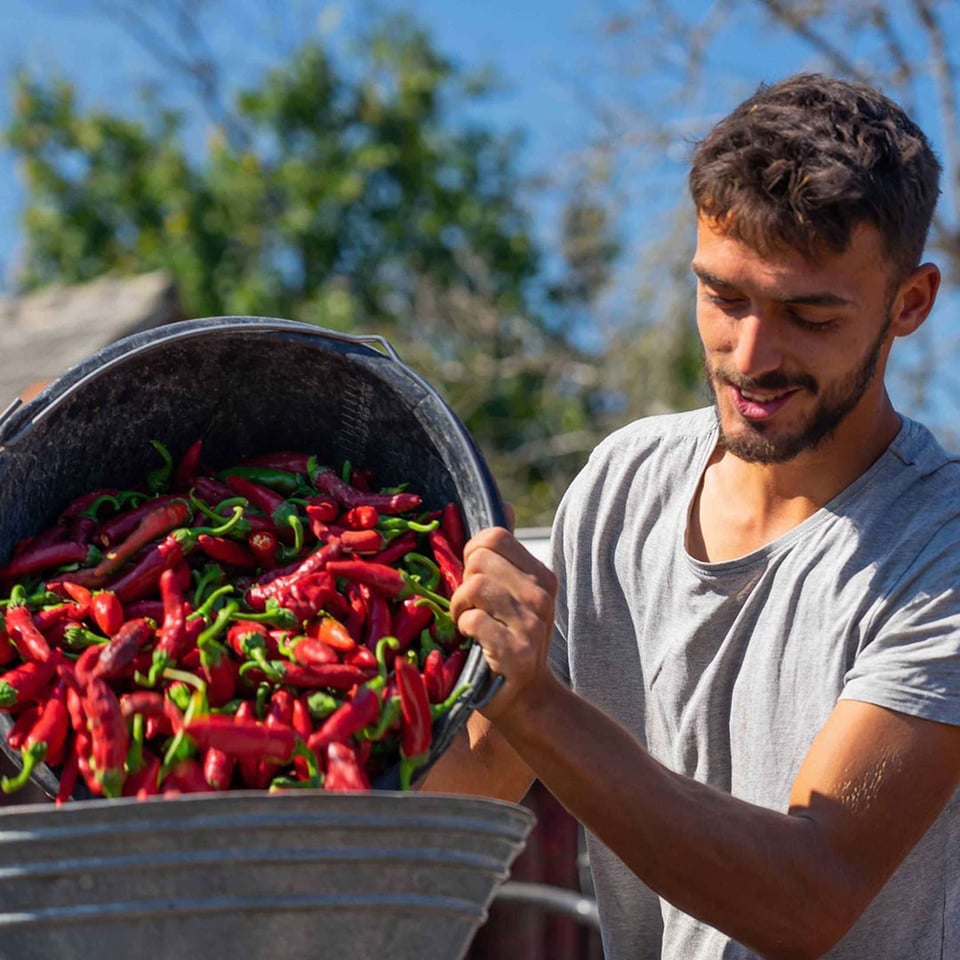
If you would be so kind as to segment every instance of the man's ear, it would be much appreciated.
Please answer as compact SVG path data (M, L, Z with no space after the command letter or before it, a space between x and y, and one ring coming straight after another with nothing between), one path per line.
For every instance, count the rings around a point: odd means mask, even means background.
M924 321L932 309L939 289L941 276L938 267L932 263L924 263L914 269L902 283L891 305L891 332L898 337L906 336L916 331Z

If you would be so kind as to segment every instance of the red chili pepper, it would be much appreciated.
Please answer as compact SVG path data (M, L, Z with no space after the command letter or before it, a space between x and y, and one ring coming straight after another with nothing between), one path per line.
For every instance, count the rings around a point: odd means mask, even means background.
M181 458L174 472L172 486L172 491L185 493L189 491L198 472L202 450L202 440L198 439L189 446Z
M446 504L442 512L440 522L440 530L456 556L462 558L466 540L466 536L462 516L456 503L451 501Z
M104 647L92 672L91 676L106 679L114 679L132 675L134 671L134 662L141 651L154 637L154 628L145 618L126 622Z
M280 649L285 655L291 657L294 662L306 667L320 666L339 662L339 657L336 651L324 641L314 637L302 636L293 637L292 639Z
M115 497L120 491L115 488L101 488L81 495L74 499L61 512L58 520L65 520L87 511L98 501L106 497Z
M122 795L134 797L139 800L160 794L159 780L162 764L160 757L153 753L145 750L142 763L139 769L128 775L124 781Z
M126 720L136 715L162 720L160 727L164 733L174 733L180 730L183 725L183 714L174 702L161 693L150 690L137 690L121 695L119 702L122 714Z
M384 549L384 538L378 530L373 529L357 530L348 529L343 531L340 537L344 550L352 553L366 555L376 555Z
M246 498L249 502L268 515L281 534L289 531L300 522L296 507L288 502L283 495L277 493L265 486L250 481L243 477L233 474L226 476L226 483L234 493Z
M162 624L164 617L164 607L161 600L141 599L122 606L124 619L148 618L158 624Z
M352 698L335 710L307 740L307 746L319 754L332 742L345 742L352 736L370 724L376 723L380 715L380 696L367 686L360 686Z
M404 599L393 619L391 635L397 638L399 644L397 650L402 651L408 648L432 622L434 613L430 605L414 595Z
M332 792L349 791L366 791L371 789L371 784L368 776L361 765L357 754L348 744L334 741L327 746L327 754L326 773L324 779L324 789Z
M467 655L466 648L458 647L449 653L444 660L442 673L443 679L441 702L445 700L453 693L454 687L462 671Z
M371 669L376 670L378 666L377 660L374 651L363 645L357 647L352 651L344 655L344 662L365 669Z
M135 507L118 514L102 524L99 539L102 545L109 547L122 541L136 530L141 521L160 506L175 499L182 499L171 494L162 494L147 500Z
M390 542L381 552L370 557L368 561L390 566L403 559L406 554L417 549L418 544L416 534L411 531L407 531Z
M343 652L349 652L356 648L357 644L347 627L334 616L322 615L308 626L308 636L318 639L332 649Z
M255 569L258 564L257 559L253 553L246 545L228 538L206 534L200 534L197 539L197 544L199 548L205 555L218 562L244 569Z
M279 540L272 531L254 531L247 536L247 544L258 566L269 570L279 563L280 547Z
M27 736L39 717L42 709L40 704L31 704L18 715L6 738L6 742L11 749L18 750L23 746Z
M72 730L76 733L87 730L86 717L83 708L81 696L75 682L75 678L71 672L65 672L60 674L67 685L66 704Z
M447 595L451 596L463 580L463 561L455 555L451 546L444 535L438 529L428 533L428 540L440 571L442 581L446 588Z
M103 678L92 676L87 683L83 699L83 704L88 720L92 742L92 755L95 780L101 785L104 795L109 798L120 796L125 775L124 768L129 747L129 735L119 702L114 692Z
M278 688L272 694L265 719L265 725L270 728L285 727L292 729L294 698L290 691L284 688ZM262 779L268 782L276 775L282 765L280 761L269 759L261 759L260 763L261 767L260 775Z
M0 568L0 581L10 580L35 574L44 571L53 570L61 566L77 563L84 565L98 561L100 557L100 551L89 543L69 541L63 541L29 548L13 558L5 565Z
M99 523L90 517L73 517L68 522L68 531L65 539L75 542L92 545L99 535ZM92 557L86 562L91 563L98 562L96 557Z
M282 764L290 761L296 742L296 734L291 726L277 723L271 726L261 723L220 714L212 714L192 719L184 729L202 752L212 747L228 753L238 759L273 760Z
M216 791L225 791L229 790L233 780L233 776L236 765L236 758L221 750L211 747L204 752L203 761L203 773L206 783Z
M155 588L163 571L177 566L183 558L183 547L175 537L167 536L164 540L152 547L135 566L109 585L123 603L142 598Z
M291 451L281 451L257 456L244 461L251 466L260 466L278 470L307 475L310 455Z
M223 645L215 642L206 643L200 653L202 674L207 683L207 698L211 707L218 708L233 699L236 691L239 675L239 667L235 660L231 658Z
M338 556L341 550L339 540L333 539L316 550L289 572L275 577L264 583L256 583L247 591L246 600L254 610L264 610L267 599L272 597L285 606L284 601L292 588L310 575L324 571L329 562Z
M291 725L300 739L305 743L313 732L313 721L305 701L304 696L294 699L291 718ZM298 779L307 780L311 774L306 757L298 754L294 758L294 766Z
M384 547L385 543L383 535L377 529L351 529L310 518L310 530L319 541L326 541L333 537L339 538L344 550L353 553L368 555L379 553ZM308 519L312 507L307 507Z
M326 571L306 576L294 583L276 599L279 604L292 612L298 621L303 623L316 616L329 605L337 595L336 582Z
M84 586L68 580L64 580L56 584L57 588L54 592L58 593L60 597L69 597L79 604L89 607L93 596L90 590Z
M374 675L376 671L349 664L335 663L306 667L285 660L270 661L272 676L275 682L299 688L314 688L329 687L333 689L348 690L358 683L364 683ZM249 672L249 679L265 679L266 675L260 670L255 668Z
M120 600L112 590L96 591L90 598L90 612L94 621L101 631L108 636L112 636L122 627L125 617L123 606Z
M0 628L0 666L4 666L18 659L20 655L11 641L9 636L3 628ZM2 622L2 617L0 617L0 622Z
M367 585L378 594L388 597L398 597L407 590L407 582L400 570L383 564L364 560L336 560L328 563L326 569L331 575L344 578L353 582Z
M432 705L444 701L443 653L437 646L430 650L425 658L423 668L423 678L427 691L429 700Z
M26 785L38 763L45 762L58 767L64 759L67 738L70 728L69 716L65 704L67 686L61 680L56 686L53 693L43 706L37 719L26 735L21 746L22 765L17 777L0 779L0 789L5 793L12 793Z
M104 646L96 645L86 648L73 665L73 675L76 688L82 694L86 688L88 681L93 675Z
M178 576L175 570L167 569L161 574L159 583L163 609L163 620L157 635L156 651L175 662L185 654L189 648L186 626L187 620L183 595L177 580Z
M88 731L84 731L75 733L74 742L76 748L79 772L91 794L95 796L103 796L104 792L102 783L97 779L93 762L93 737Z
M194 479L193 488L197 496L211 506L215 506L226 500L234 498L235 492L226 484L211 477L199 476Z
M50 641L48 633L53 627L66 621L72 621L76 623L82 622L89 612L85 605L76 603L64 603L54 606L45 607L33 614L32 619L35 627Z
M166 772L163 777L159 792L165 796L211 792L212 788L206 781L202 764L196 759L189 758L176 761Z
M432 716L426 688L419 670L403 657L395 659L394 673L400 698L403 720L401 736L401 788L405 789L409 786L411 775L418 761L422 762L429 750L432 736Z
M422 505L422 498L415 493L378 494L360 490L354 486L343 481L331 470L326 469L316 473L312 479L318 490L337 501L346 510L363 505L372 506L381 513L396 514L417 510Z
M376 527L380 519L379 511L367 501L351 508L343 513L339 520L348 528L358 530L368 530Z
M369 590L365 587L362 591L359 584L348 583L345 592L345 597L348 608L343 620L345 626L356 643L362 643L364 627L367 619Z
M137 525L120 543L108 550L101 561L94 569L94 575L106 578L117 570L142 547L186 523L191 515L191 507L184 499L173 499L164 501L142 516Z
M386 598L372 589L367 600L368 606L368 617L364 632L364 643L370 650L375 650L378 642L382 637L392 635L392 615L389 603Z
M235 763L244 786L253 789L265 789L269 784L263 775L258 756L242 758L234 757ZM235 718L238 722L259 724L256 714L253 700L243 700L236 711Z
M75 739L73 742L69 743L65 759L60 774L57 795L55 799L55 805L59 807L71 800L79 773L79 761Z
M339 517L341 511L339 505L331 499L318 498L314 497L307 502L306 511L307 515L310 520L325 524L331 523Z
M34 623L32 615L28 607L24 605L15 605L7 608L5 614L6 630L11 640L22 658L27 661L46 662L51 659L52 651L49 643Z

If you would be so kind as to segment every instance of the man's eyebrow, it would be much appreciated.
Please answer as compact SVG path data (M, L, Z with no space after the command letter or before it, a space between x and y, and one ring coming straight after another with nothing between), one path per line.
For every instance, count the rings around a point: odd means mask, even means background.
M854 306L856 302L830 292L825 291L813 293L777 296L776 300L780 303L811 306ZM703 283L713 287L721 288L737 286L732 282L709 271L693 262L691 269L697 278Z

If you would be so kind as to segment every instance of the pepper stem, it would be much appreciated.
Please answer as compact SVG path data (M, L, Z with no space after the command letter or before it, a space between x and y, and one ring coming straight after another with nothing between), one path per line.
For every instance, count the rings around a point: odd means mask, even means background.
M14 778L4 777L0 781L0 790L6 794L15 792L25 787L36 767L45 757L47 750L47 743L42 741L21 749L22 761L23 765L19 773Z

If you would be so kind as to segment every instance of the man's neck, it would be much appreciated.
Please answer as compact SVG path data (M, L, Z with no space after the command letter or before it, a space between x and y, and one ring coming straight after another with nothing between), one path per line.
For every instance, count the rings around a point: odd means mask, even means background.
M687 535L687 548L691 555L703 561L720 562L749 554L787 533L813 515L865 472L886 450L899 428L899 417L890 409L891 416L876 420L873 431L858 431L853 424L814 450L806 451L787 463L765 464L744 461L717 446L707 465L691 507Z

